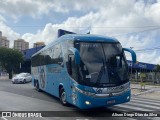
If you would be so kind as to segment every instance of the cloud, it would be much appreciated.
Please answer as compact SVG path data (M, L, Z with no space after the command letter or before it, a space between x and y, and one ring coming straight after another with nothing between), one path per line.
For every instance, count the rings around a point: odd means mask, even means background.
M151 63L155 64L159 62L160 62L160 60L158 56L157 55L157 51L155 51L157 50L153 51L145 53L145 52L142 54L138 54L137 53L138 57L139 60L137 61L144 62ZM146 60L147 60L147 61L146 62Z
M0 13L9 17L13 18L15 21L16 22L23 16L29 16L35 19L39 18L44 17L43 15L45 15L48 17L50 17L52 15L49 13L53 13L52 16L55 16L53 15L57 13L62 14L66 14L73 11L82 12L86 13L92 9L92 10L96 9L96 11L99 7L96 3L98 2L94 1L92 1L92 4L90 4L90 1L81 0L83 1L79 2L72 0L69 3L68 0L63 0L63 2L61 2L58 0L1 0L0 9ZM84 8L88 3L88 8L87 6L84 10ZM107 3L103 0L100 2ZM95 7L92 6L94 5Z
M6 20L1 14L0 17L0 22L6 22Z
M17 21L20 17L25 16L31 16L31 17L36 19L42 16L42 15L46 15L52 10L54 10L56 12L67 12L67 10L66 10L61 6L53 3L57 0L44 0L46 1L42 0L35 0L37 1L29 0L1 0L0 9L0 13L6 15L7 17L7 15Z
M149 7L145 14L147 18L148 16L148 18L152 17L152 21L156 23L158 25L160 25L160 21L159 23L160 17L160 3L154 3L153 5Z
M67 14L68 18L64 21L58 24L47 23L44 29L39 29L36 34L31 33L27 33L21 36L24 39L30 43L30 47L32 47L34 42L43 41L48 44L57 38L57 31L59 28L79 33L85 33L89 31L93 34L98 34L108 36L114 36L122 43L123 47L134 47L134 50L156 46L157 38L160 38L159 32L158 30L135 33L134 32L141 31L149 29L153 29L155 27L145 27L145 26L159 26L160 24L159 20L160 18L160 9L159 3L155 2L150 2L130 0L124 2L124 0L113 0L109 1L103 0L100 2L95 0L93 1L82 0L79 2L72 0L69 2L65 0L62 3L57 0L44 0L46 1L40 0L33 1L29 0L22 0L24 1L18 0L2 0L2 4L0 4L0 13L5 14L9 13L11 16L20 17L25 15L30 16L34 18L41 17L44 15L51 14L53 11L53 16L55 12L62 14ZM155 63L160 63L160 58L155 56L159 56L159 53L156 51L152 51L149 53L137 53L139 61ZM84 13L80 16L74 17L73 12L81 12ZM19 37L18 33L14 32L15 36ZM8 28L8 32L13 30ZM133 33L135 34L125 34L127 33ZM10 8L6 7L10 5ZM140 28L140 26L144 26L144 27ZM5 29L7 30L7 26Z
M2 21L0 18L0 31L2 31L2 36L6 36L9 41L10 39L10 47L13 48L13 41L19 38L20 38L20 34L18 33L17 33L9 27L3 22L3 18ZM5 20L4 19L4 21L5 21Z
M35 34L27 33L22 36L22 38L29 42L30 44L30 48L34 46L32 45L36 42L43 41L47 44L48 44L54 40L55 40L56 37L57 39L57 30L56 25L52 25L51 23L48 23L42 31L40 30Z

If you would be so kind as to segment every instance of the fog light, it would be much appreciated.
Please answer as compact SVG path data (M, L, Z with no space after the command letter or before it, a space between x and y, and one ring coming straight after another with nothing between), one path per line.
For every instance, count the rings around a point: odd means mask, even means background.
M85 101L86 106L87 105L88 105L92 104L88 101Z
M130 98L128 95L127 100Z

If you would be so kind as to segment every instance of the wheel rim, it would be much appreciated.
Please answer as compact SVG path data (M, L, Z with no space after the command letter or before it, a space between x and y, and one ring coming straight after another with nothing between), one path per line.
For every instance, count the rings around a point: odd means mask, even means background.
M63 104L66 104L66 95L64 91L63 91L61 95L61 99Z

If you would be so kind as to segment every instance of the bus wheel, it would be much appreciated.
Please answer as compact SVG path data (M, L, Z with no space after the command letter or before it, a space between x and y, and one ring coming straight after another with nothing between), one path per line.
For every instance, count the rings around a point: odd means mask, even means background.
M37 80L35 83L36 90L39 92L41 91L39 87L39 84Z
M66 101L66 93L63 87L62 89L61 87L60 92L60 100L62 104L62 105L67 106L68 104Z

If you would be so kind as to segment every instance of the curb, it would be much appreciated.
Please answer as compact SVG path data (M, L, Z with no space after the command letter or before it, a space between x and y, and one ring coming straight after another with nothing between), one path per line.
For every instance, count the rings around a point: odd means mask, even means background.
M133 96L137 96L145 94L154 92L154 90L152 89L150 90L149 90L142 92L131 95Z
M0 77L0 80L4 80L8 79L8 77Z

